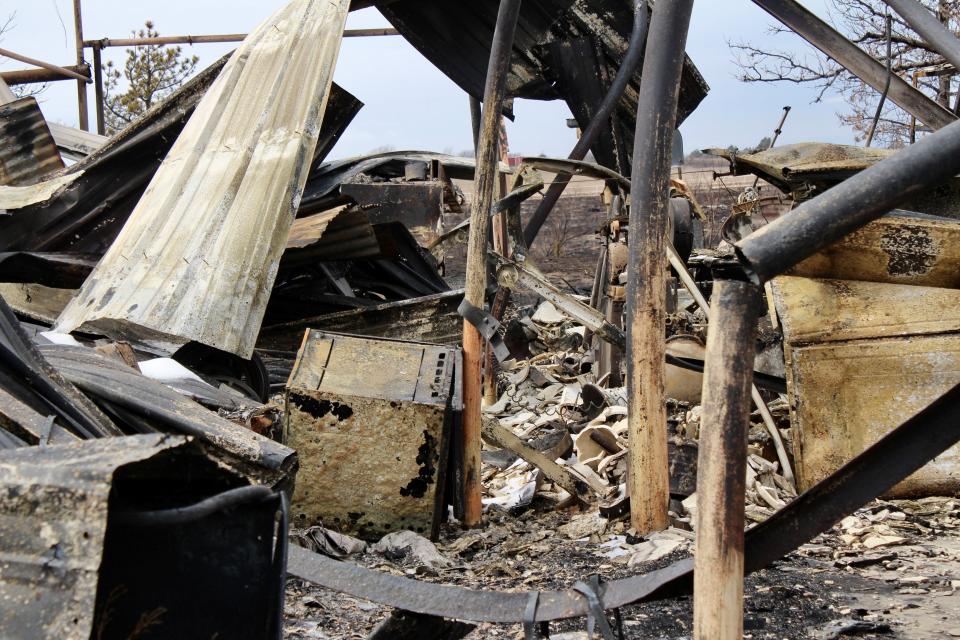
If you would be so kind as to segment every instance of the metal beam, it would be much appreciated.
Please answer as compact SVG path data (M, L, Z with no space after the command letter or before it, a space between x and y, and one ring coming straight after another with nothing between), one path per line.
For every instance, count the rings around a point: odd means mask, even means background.
M886 80L886 70L883 65L811 12L793 0L752 0L759 6L818 49L879 92L883 90ZM893 76L888 97L900 107L933 129L940 129L957 119L955 115L897 76Z
M926 8L914 0L883 0L905 19L908 25L929 43L939 53L956 68L960 69L960 40Z
M0 48L0 56L4 56L12 59L39 67L55 73L64 78L72 78L85 83L93 82L88 75L83 75L73 69L59 66L40 60L16 53L6 49Z

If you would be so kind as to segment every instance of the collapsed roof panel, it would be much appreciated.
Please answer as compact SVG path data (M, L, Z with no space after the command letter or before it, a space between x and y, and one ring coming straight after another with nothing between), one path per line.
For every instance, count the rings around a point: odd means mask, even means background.
M35 98L28 97L0 106L0 185L31 185L46 175L63 168L64 164Z
M225 59L217 62L193 78L167 99L157 105L86 158L32 186L0 186L0 210L6 210L10 215L0 215L0 250L76 251L102 254L112 243L195 108L223 67ZM326 156L363 105L356 97L334 83L324 114L313 162L318 165Z
M76 298L57 321L63 332L82 328L151 343L169 350L193 340L249 359L277 271L277 266L313 159L347 13L347 4L300 0L278 11L246 39L205 94L118 237Z
M633 26L633 3L627 0L526 0L522 7L514 43L511 69L507 81L508 97L544 100L565 99L582 127L588 123L581 121L589 110L583 104L584 94L565 81L557 51L574 42L587 39L596 51L597 72L610 83L615 75L628 44ZM498 10L498 2L491 0L468 2L450 2L443 0L397 0L390 2L378 2L378 9L414 47L470 95L482 99L490 49ZM705 97L709 87L691 60L687 58L684 63L678 107L678 126ZM617 112L624 124L623 131L629 138L625 148L632 148L632 137L641 73L639 69L625 91Z

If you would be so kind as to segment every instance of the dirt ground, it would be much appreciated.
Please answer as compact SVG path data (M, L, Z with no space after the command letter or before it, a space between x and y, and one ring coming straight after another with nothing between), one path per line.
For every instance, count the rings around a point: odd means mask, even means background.
M766 569L747 577L745 589L745 638L785 639L882 638L909 640L960 637L960 499L933 499L926 501L876 502L858 513L864 521L879 514L903 514L903 519L887 520L905 540L898 544L870 549L846 542L841 525ZM370 551L353 560L363 566L427 581L479 589L513 590L560 589L597 572L605 580L647 572L690 554L689 547L661 559L632 566L608 557L603 543L623 533L626 522L610 522L608 531L577 540L568 539L557 530L577 516L576 512L557 512L547 505L544 511L535 507L517 516L501 512L489 513L484 529L468 531L446 526L437 547L455 566L435 572L416 565L408 559L389 559ZM293 579L288 582L285 637L298 640L364 638L390 610ZM691 637L691 599L687 597L626 607L621 611L626 638L681 639ZM523 638L519 625L480 624L467 638ZM552 634L585 630L584 618L552 624Z

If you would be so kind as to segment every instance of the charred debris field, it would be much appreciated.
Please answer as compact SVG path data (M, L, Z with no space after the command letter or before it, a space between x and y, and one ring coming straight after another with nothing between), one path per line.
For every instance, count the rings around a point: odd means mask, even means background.
M161 37L149 29L132 38L83 40L81 0L74 0L77 64L64 67L0 48L0 53L31 67L0 73L0 637L20 639L662 638L707 640L960 637L960 124L948 101L960 54L951 19L911 0L880 2L890 53L880 57L876 36L850 39L793 0L752 0L822 55L834 74L881 105L858 125L870 142L862 146L780 140L790 107L762 146L684 152L676 130L709 94L708 79L685 52L693 0L489 0L450 4L434 0L291 0L246 34ZM344 37L401 37L462 90L474 130L471 157L411 149L338 158L334 147L365 104L333 79ZM175 45L234 41L236 50L195 75L189 62L163 97L115 128L116 80L100 58L107 47L131 48L131 60L179 59ZM578 142L562 159L510 154L505 125L517 100L564 101ZM49 121L29 86L59 80L78 84L79 129ZM346 29L349 12L376 6L390 28ZM923 67L893 68L893 43L924 50ZM890 108L910 124L902 143L878 148L891 134Z

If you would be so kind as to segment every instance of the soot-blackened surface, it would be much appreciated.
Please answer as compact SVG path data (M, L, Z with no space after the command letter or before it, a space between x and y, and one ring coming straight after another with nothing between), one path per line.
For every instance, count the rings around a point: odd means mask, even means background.
M307 396L299 395L293 395L291 398L292 402L301 410L317 418L321 418L332 413L340 422L349 418L354 414L352 408L348 405L325 399L318 399Z
M400 494L405 497L421 498L425 495L430 484L434 483L436 474L437 446L436 440L429 432L423 431L424 441L419 448L416 462L420 465L417 477L413 479L404 487L400 489Z
M929 232L921 228L905 226L894 230L887 231L881 238L880 245L883 250L888 256L888 273L892 276L913 276L926 274L931 270L935 262L937 251L934 241L930 236Z

